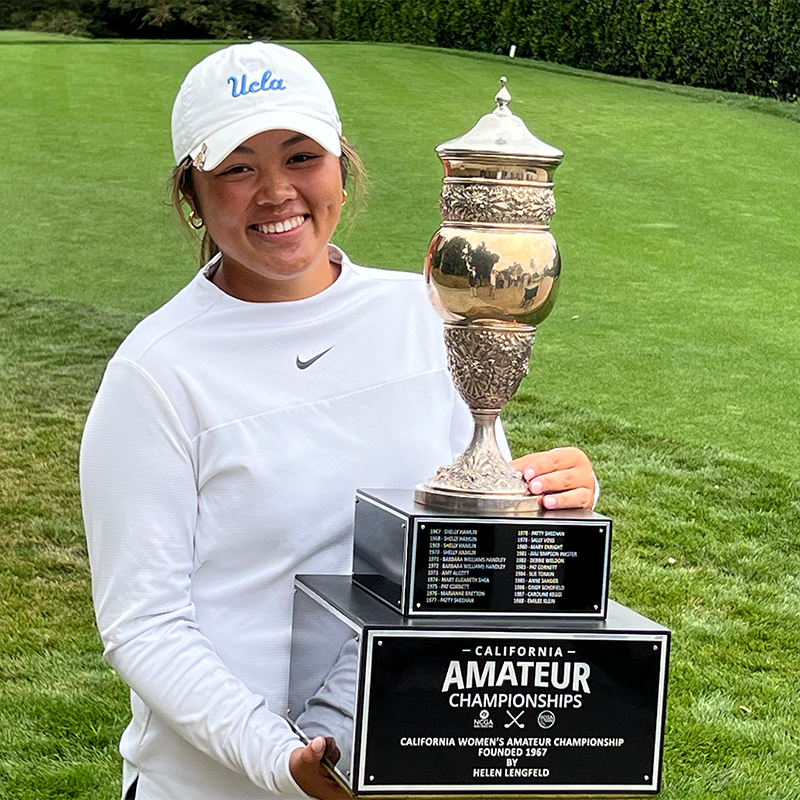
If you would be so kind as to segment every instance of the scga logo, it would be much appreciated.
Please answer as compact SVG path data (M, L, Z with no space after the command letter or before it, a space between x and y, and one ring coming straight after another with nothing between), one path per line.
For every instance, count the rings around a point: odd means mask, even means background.
M480 728L482 729L493 728L493 722L487 709L482 709L479 714L478 718L473 721L474 728Z
M540 727L544 729L548 729L552 727L556 720L555 714L551 710L546 710L541 712L538 716L537 720Z

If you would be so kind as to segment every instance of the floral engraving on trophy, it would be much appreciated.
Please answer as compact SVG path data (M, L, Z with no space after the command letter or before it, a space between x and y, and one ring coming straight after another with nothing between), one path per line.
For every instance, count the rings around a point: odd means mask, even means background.
M445 323L445 338L448 355L448 364L455 386L473 413L475 428L472 444L450 465L440 467L429 483L433 486L446 486L450 490L496 493L512 493L519 490L520 476L507 463L500 452L494 439L494 423L500 411L512 396L528 371L528 361L536 332L533 328L519 329L497 327L490 324L479 326Z
M518 475L508 476L508 466L505 467L489 454L482 452L465 452L451 465L440 467L431 481L435 486L439 481L454 489L464 491L485 491L489 489L496 492L504 491L509 493L518 491Z
M525 331L447 325L445 329L445 340L447 348L448 366L457 389L470 408L479 410L500 409L508 402L528 372L528 362L535 334Z
M526 186L449 183L445 183L442 190L440 204L443 220L449 222L548 226L556 210L554 193L552 189Z

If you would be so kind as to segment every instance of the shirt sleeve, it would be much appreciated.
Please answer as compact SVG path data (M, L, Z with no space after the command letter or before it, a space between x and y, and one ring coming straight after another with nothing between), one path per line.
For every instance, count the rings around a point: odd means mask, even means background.
M82 500L92 577L93 597L105 658L149 708L192 745L269 792L286 797L307 797L290 776L288 754L302 744L282 718L270 711L264 698L254 693L228 669L198 627L191 594L198 501L192 444L165 393L139 365L118 357L111 361L89 416L82 441L80 463Z

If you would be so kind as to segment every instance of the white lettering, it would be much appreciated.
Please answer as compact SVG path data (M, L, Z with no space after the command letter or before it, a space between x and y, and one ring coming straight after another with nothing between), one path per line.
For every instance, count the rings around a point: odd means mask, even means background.
M572 691L576 692L582 689L582 691L588 694L590 691L588 684L588 678L590 674L590 666L584 662L576 662L574 665L574 669Z
M510 661L505 661L502 665L495 684L497 686L501 686L502 684L507 682L514 686L518 686L519 684L514 669L514 664ZM483 686L483 684L479 684L479 686Z
M483 672L479 673L479 663L471 660L467 663L466 688L471 688L476 687L481 688L485 686L490 687L497 685L495 682L495 661L489 661L485 662Z
M456 661L451 661L445 678L441 692L446 692L453 684L459 690L464 689L464 682L460 662Z

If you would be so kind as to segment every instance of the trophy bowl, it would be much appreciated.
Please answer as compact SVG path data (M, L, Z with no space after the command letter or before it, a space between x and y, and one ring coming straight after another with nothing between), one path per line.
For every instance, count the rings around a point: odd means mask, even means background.
M483 319L513 322L535 327L549 315L557 296L560 272L560 257L556 241L549 231L532 231L521 229L514 231L474 227L468 228L443 225L431 240L425 260L425 273L431 301L440 315L448 322L469 322Z

